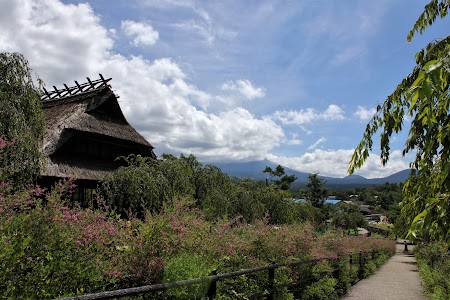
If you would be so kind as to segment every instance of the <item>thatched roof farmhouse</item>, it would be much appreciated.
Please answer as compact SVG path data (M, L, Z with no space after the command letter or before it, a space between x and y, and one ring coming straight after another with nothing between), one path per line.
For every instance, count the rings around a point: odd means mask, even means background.
M75 80L76 86L70 87L66 85L64 89L58 89L54 86L54 91L49 92L45 88L41 99L46 122L46 129L43 147L43 154L45 158L45 169L38 182L44 186L49 186L59 179L64 178L74 178L79 187L78 191L84 192L80 189L95 189L98 183L121 164L114 160L120 156L126 156L132 153L154 158L153 146L127 122L120 108L117 98L108 83L111 79L105 79L100 75L101 79L93 81L87 78L88 82L80 85ZM86 198L86 195L81 195L81 198Z

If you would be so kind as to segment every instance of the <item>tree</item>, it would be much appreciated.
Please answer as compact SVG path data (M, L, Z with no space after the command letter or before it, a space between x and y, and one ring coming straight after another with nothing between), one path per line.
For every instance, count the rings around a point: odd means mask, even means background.
M267 166L266 167L263 172L268 173L268 177L266 181L267 186L269 181L274 183L273 184L278 188L284 190L288 190L293 182L297 179L295 175L289 175L285 174L284 168L280 165L278 165L274 170L271 168ZM278 177L280 179L274 179L274 177Z
M236 207L238 206L235 201L233 201L236 188L231 179L227 174L223 172L216 166L208 164L207 166L197 168L194 174L195 183L194 186L196 192L195 195L196 201L200 208L204 210L208 219L215 219L225 217L231 217L237 215Z
M402 155L414 150L416 154L411 166L415 171L415 175L404 184L405 197L402 208L403 219L410 224L408 238L422 240L445 240L450 241L450 220L447 215L450 211L450 100L449 86L450 80L450 36L440 40L432 41L422 50L416 54L416 65L410 74L402 80L393 93L387 97L383 104L378 106L376 113L367 125L363 138L355 150L349 165L349 173L360 167L368 157L373 145L372 137L380 129L382 130L380 143L382 164L386 164L389 158L390 148L389 144L392 134L401 131L406 117L412 118L408 137ZM450 4L450 0L432 0L425 7L424 11L419 17L406 39L411 42L416 32L422 33L428 26L433 24L437 17L443 18L447 15Z
M34 84L32 73L27 61L21 54L15 53L0 53L0 181L9 181L15 184L19 184L33 180L39 175L43 165L43 161L41 151L44 134L44 117L40 100L40 89ZM42 83L37 77L37 81L40 85Z
M173 182L185 179L177 166L169 168L170 171L176 171L172 174L168 174L167 170L163 170L161 163L155 160L137 155L132 154L127 157L120 157L126 162L127 166L120 167L116 170L103 181L100 187L101 193L106 199L107 204L124 218L131 212L138 217L143 217L147 210L151 212L158 212L162 208L164 203L170 202L178 191L173 191L172 186L181 186ZM173 166L179 161L172 161Z
M327 191L324 180L318 177L317 174L309 174L308 179L309 181L306 186L307 188L307 200L315 207L322 207L325 199L327 196L328 191Z
M355 234L358 232L358 227L362 227L367 226L367 221L364 216L359 210L357 205L351 204L347 204L342 202L333 206L331 210L331 223L333 226L349 230L347 231L353 230Z

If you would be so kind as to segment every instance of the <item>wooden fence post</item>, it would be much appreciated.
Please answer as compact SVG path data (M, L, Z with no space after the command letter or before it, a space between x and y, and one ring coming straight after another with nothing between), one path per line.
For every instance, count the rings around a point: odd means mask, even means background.
M339 281L339 280L341 273L341 265L342 259L339 255L336 260L336 264L337 264L336 268L333 273L333 277Z
M353 262L353 253L351 253L349 257L349 268L350 274L351 274Z
M274 288L275 269L275 263L273 262L271 262L271 266L268 271L269 273L268 277L269 281L268 286L269 293L267 297L268 300L273 300L274 292L269 290Z
M361 280L364 276L364 256L362 251L360 249L359 254L359 272L358 276Z
M216 297L217 291L217 279L213 279L210 283L210 285L208 291L208 299L214 299ZM210 275L217 275L217 269L214 269L211 273Z
M335 262L336 262L336 268L333 273L333 277L337 280L336 290L341 297L347 290L347 282L346 277L350 278L351 274L350 270L349 270L347 275L345 269L346 262L347 264L346 256L344 256L338 255L338 256Z

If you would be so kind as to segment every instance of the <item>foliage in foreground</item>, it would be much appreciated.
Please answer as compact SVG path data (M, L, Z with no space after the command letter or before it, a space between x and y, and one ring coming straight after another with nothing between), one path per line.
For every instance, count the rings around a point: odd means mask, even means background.
M450 212L450 91L450 36L440 40L435 40L431 42L422 50L416 54L416 65L410 74L402 80L393 93L389 95L382 105L378 105L376 113L367 125L363 138L355 150L350 162L349 173L362 166L373 146L372 138L378 130L382 129L380 145L381 149L381 159L384 165L389 159L390 149L390 142L392 134L401 131L407 118L412 118L407 140L404 147L403 155L409 152L415 153L415 159L410 166L417 172L404 186L405 198L402 209L403 221L410 225L408 238L416 240L428 241L441 240L450 241L450 222L448 216ZM450 4L449 0L432 0L426 6L407 38L410 42L416 32L421 33L438 18L447 16Z
M194 202L188 198L178 198L173 200L171 205L165 205L159 213L149 214L142 220L134 218L121 219L105 209L97 210L70 208L61 201L70 195L71 180L56 185L52 192L45 192L34 186L12 194L10 185L3 183L0 187L0 282L1 299L46 299L190 278L209 275L214 268L221 273L251 267L267 265L272 261L280 262L320 257L335 257L357 251L373 251L388 258L394 246L391 241L347 237L334 233L318 235L309 224L276 226L268 225L267 220L256 221L251 225L242 224L239 218L227 219L214 223L207 221L204 213L196 207ZM337 280L332 279L331 268L335 262L328 266L298 269L280 268L276 273L277 283L281 284L306 274L319 278L328 278L325 285L303 286L297 293L305 293L315 299L323 293L335 299L340 291L344 291L353 278L347 263L339 261L343 268ZM221 281L219 285L219 299L234 299L246 297L247 292L262 292L267 284L266 274ZM200 299L205 293L205 287L200 286L170 291L159 298L164 299L192 299L196 293ZM293 295L283 290L277 299L288 299ZM334 288L330 295L330 286Z
M450 270L450 249L449 244L442 242L437 242L435 243L419 247L418 251L415 253L418 261L418 265L420 274L424 283L425 292L426 292L431 300L450 300L450 282L449 278Z

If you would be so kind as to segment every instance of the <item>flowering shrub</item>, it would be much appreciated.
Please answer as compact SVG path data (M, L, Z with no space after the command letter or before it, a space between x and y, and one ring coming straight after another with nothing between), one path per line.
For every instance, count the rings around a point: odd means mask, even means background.
M78 207L69 208L65 203L75 185L70 179L57 184L50 192L33 185L15 193L7 183L0 183L0 284L1 298L14 299L48 299L57 297L130 287L205 276L216 268L220 273L267 265L272 261L281 262L313 258L336 257L361 250L383 253L391 252L392 245L386 241L367 238L341 237L339 233L317 234L311 224L272 226L268 218L247 224L239 217L210 222L191 198L178 197L163 207L159 213L148 214L142 219L136 219L129 213L129 219L122 219L106 209L98 210L82 209ZM318 277L320 272L325 272L326 290L320 289L317 284L307 290L307 295L337 295L328 291L331 287L344 289L349 281L348 262L342 262L340 277L335 280L330 272L335 262L325 268L281 268L276 271L277 284L286 283L301 276L309 275ZM267 283L267 273L261 273L222 281L217 285L220 299L244 298L251 294L263 291ZM199 287L176 290L159 296L163 299L189 298L191 294L205 295L206 286ZM306 285L295 292L281 291L277 295L283 299L289 299L306 290Z
M12 194L8 194L8 184L4 184L0 194L0 242L2 246L0 253L0 278L4 297L13 299L26 298L52 298L66 294L101 289L104 285L101 265L105 251L99 251L102 246L109 238L107 229L106 219L92 211L72 210L64 206L60 200L63 196L68 194L73 186L72 181L66 181L56 185L53 190L45 195L43 190L38 187L30 186L25 190Z

